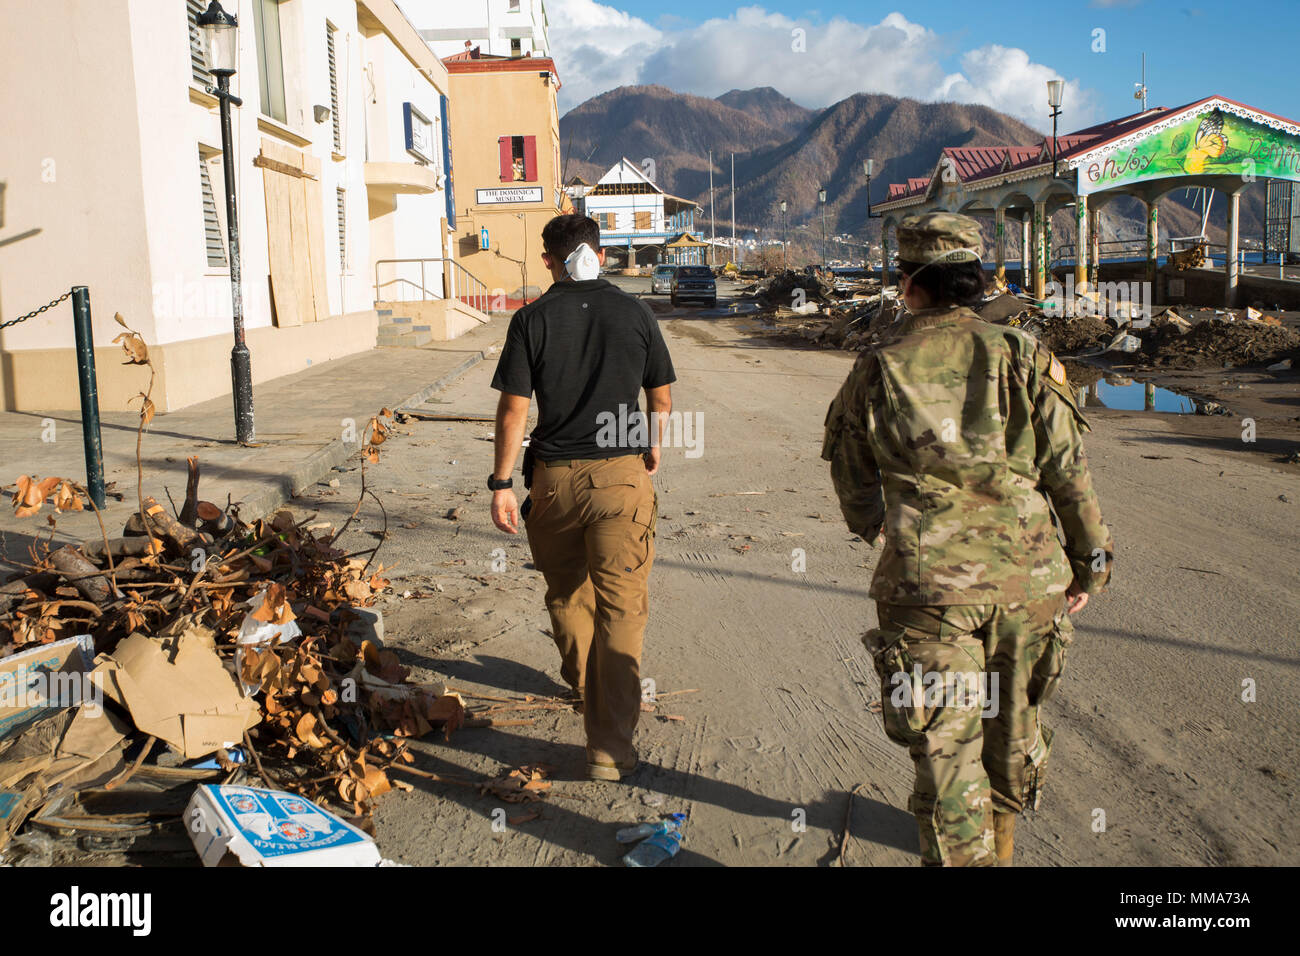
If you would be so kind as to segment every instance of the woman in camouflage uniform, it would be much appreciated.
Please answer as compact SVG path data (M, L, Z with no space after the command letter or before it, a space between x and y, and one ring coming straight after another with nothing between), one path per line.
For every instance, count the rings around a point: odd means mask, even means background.
M1038 714L1059 680L1072 634L1071 618L1109 579L1112 549L1083 453L1081 433L1088 428L1072 397L1062 364L1025 331L983 323L971 309L983 296L979 224L965 216L940 212L907 218L897 228L901 298L909 313L884 343L862 354L828 411L823 452L849 529L871 543L883 532L883 548L871 587L880 625L863 636L882 682L882 714L887 736L908 748L917 771L910 807L918 821L924 863L934 865L1010 865L1016 813L1037 806L1052 738Z

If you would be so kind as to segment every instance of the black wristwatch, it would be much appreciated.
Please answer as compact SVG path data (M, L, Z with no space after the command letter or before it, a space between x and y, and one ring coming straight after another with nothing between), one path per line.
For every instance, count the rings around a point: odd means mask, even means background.
M509 489L513 487L513 478L497 479L490 474L487 483L489 490L494 491Z

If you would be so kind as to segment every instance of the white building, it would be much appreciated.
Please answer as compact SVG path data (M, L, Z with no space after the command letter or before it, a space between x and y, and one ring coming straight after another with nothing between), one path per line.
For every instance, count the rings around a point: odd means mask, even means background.
M548 21L544 0L402 0L401 6L420 30L420 34L439 57L449 56L477 46L483 54L494 56L549 56Z
M580 211L596 220L601 230L601 240L607 255L622 259L628 266L663 261L684 263L702 261L703 238L695 230L696 203L666 193L639 167L624 157L601 177L596 185L589 188L572 184L570 193Z
M78 284L90 287L101 408L122 410L139 389L137 371L121 366L113 314L118 311L148 342L158 374L153 401L163 411L229 393L232 316L219 111L196 18L208 0L44 0L10 7L0 38L0 111L7 129L0 139L0 177L6 180L0 230L0 320L25 313ZM376 346L375 267L376 259L450 256L444 188L446 71L391 0L223 0L239 21L239 60L230 87L244 101L232 113L245 321L255 383ZM0 396L8 409L76 408L78 398L70 316L64 306L0 333ZM425 281L440 285L436 270Z

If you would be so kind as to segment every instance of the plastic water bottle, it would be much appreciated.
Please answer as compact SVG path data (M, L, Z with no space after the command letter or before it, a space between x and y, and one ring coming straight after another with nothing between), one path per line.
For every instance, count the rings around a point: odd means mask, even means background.
M648 837L665 834L669 829L678 829L685 820L685 814L679 813L674 813L667 819L652 823L642 823L635 826L621 829L616 834L617 841L624 844L633 843Z
M674 823L666 832L646 838L623 858L624 865L631 867L654 867L676 855L680 849L682 834L679 824Z

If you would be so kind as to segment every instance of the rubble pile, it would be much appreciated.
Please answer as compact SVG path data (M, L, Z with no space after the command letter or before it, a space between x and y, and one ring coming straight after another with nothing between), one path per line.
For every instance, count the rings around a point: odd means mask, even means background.
M1300 333L1260 320L1245 320L1223 321L1217 318L1201 322L1185 330L1174 324L1151 328L1143 338L1143 347L1138 359L1141 364L1181 369L1236 367L1266 365L1283 360L1300 358Z
M991 296L974 310L986 321L1024 329L1056 354L1092 357L1108 353L1132 352L1138 364L1184 369L1262 365L1300 358L1300 334L1281 326L1279 319L1254 310L1200 310L1193 322L1165 307L1151 315L1149 324L1136 323L1129 310L1106 318L1086 312L1073 315L1051 314L1025 295L1002 292ZM894 289L880 291L878 282L869 294L850 293L848 298L801 273L786 272L754 287L753 293L761 302L793 295L803 288L811 303L805 309L772 308L763 315L766 333L804 341L821 347L859 351L881 342L895 330L903 315Z
M1116 327L1094 316L1077 316L1070 318L1042 319L1026 326L1046 347L1055 353L1069 354L1105 350L1116 334Z
M785 270L765 278L741 290L741 294L750 296L766 306L789 308L805 314L815 314L818 306L830 306L881 291L880 281L872 279L856 279L838 278L831 274L816 270L808 271Z

